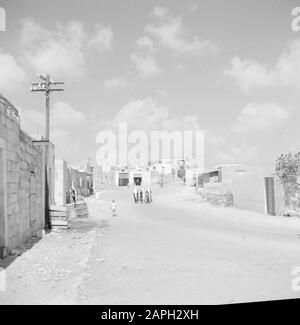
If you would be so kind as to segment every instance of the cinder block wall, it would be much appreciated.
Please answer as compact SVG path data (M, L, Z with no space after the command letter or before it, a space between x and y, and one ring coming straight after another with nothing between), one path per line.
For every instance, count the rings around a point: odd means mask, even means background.
M235 174L232 185L233 205L238 208L249 210L265 214L267 213L266 206L266 198L264 180L264 176L262 172L258 169L253 168L248 170L241 174Z
M18 113L16 109L10 102L0 95L0 137L4 140L6 148L6 187L5 191L7 201L6 204L6 230L7 246L10 250L21 245L34 234L39 230L43 228L44 222L44 212L42 208L42 148L34 146L31 138L20 129L20 125Z

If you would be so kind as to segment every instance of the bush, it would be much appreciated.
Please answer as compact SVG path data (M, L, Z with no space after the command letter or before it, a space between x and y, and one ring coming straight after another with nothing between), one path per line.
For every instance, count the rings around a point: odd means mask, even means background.
M285 197L285 201L289 208L295 210L300 207L300 185L298 181L300 173L300 152L295 154L290 153L286 154L282 154L276 161L276 171L284 187Z

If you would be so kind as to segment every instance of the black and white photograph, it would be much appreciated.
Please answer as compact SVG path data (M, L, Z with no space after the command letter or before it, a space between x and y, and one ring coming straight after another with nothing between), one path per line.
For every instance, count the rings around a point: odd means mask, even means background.
M195 306L246 305L284 301L299 302L300 294L300 1L293 0L0 0L0 305L85 305L108 306L98 312L98 319L123 319L130 323L137 319L199 319L200 313ZM142 315L126 310L126 306L174 306L163 310L150 310ZM125 306L121 314L109 306Z

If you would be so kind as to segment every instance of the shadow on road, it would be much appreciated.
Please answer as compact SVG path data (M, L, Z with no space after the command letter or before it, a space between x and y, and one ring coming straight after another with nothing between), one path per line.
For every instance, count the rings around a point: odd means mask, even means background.
M70 227L69 231L73 231L75 230L82 233L95 229L99 229L108 228L110 225L108 221L106 220L93 221L86 219L87 220L81 219L74 219L69 222Z
M25 243L21 248L15 249L11 252L14 254L11 254L8 256L2 259L0 257L0 268L4 269L6 268L16 260L16 259L29 250L37 243L41 240L41 238L33 237L28 240Z

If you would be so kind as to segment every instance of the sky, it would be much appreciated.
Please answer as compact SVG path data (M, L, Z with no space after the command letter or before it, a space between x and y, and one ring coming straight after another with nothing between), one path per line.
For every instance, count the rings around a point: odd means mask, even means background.
M38 81L37 73L49 73L52 79L65 81L64 93L51 94L51 139L55 144L57 157L62 157L71 164L89 158L94 161L99 146L96 142L97 134L102 130L115 128L117 121L127 121L131 129L144 130L185 130L196 129L205 131L205 167L210 167L224 163L241 163L265 166L273 164L280 154L291 151L300 151L300 91L300 33L292 29L292 9L300 5L299 1L259 0L180 0L117 0L59 0L46 1L28 0L0 0L0 7L6 11L6 31L0 32L0 92L19 109L22 129L36 138L44 134L45 99L43 94L30 92L31 81Z

